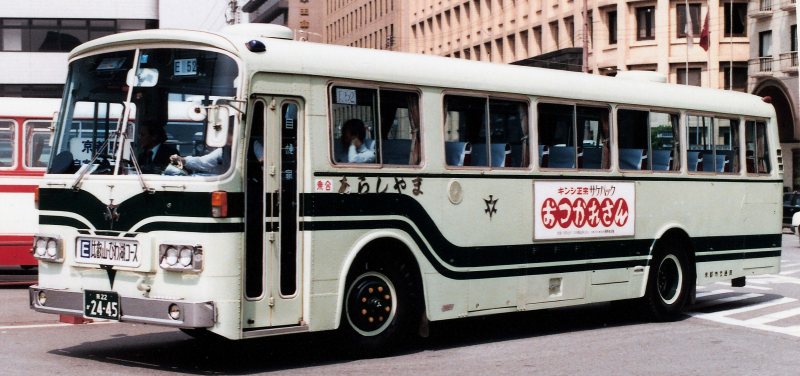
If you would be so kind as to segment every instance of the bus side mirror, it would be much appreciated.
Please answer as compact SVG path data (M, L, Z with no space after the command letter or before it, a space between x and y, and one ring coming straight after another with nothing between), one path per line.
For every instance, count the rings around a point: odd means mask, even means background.
M206 145L217 148L225 146L228 142L227 138L229 123L230 112L227 107L214 105L206 108L207 116L207 123L205 141Z

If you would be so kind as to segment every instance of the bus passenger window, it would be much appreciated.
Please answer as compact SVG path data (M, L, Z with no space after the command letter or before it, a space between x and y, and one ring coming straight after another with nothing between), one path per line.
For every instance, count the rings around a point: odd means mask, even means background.
M449 166L488 166L488 162L486 144L488 140L486 126L487 116L486 112L487 102L485 98L448 95L444 97L445 111L445 130L446 154L461 153L461 155L447 155L445 159ZM476 152L476 147L482 148L479 157ZM455 161L462 164L453 164Z
M608 169L609 165L609 111L607 107L596 107L576 106L577 134L581 141L581 154L579 157L579 168L584 169Z
M574 120L574 105L539 103L537 107L538 113L538 130L540 157L540 163L541 167L552 168L576 168L577 164L576 134Z
M716 136L715 153L715 159L716 167L715 171L723 173L738 173L740 169L739 165L739 137L738 133L739 125L739 120L733 119L717 118L715 122L715 132Z
M771 172L771 167L769 155L769 146L767 140L766 123L762 121L746 121L745 127L746 158L747 172L751 174L766 174Z
M687 139L688 144L687 153L687 167L689 171L700 171L715 172L717 163L714 151L714 122L712 117L692 115L687 115L686 119Z
M528 167L528 157L528 106L526 102L494 99L489 99L490 129L490 158L492 167Z
M13 167L15 163L15 154L14 150L15 142L15 123L7 120L0 120L0 168Z
M618 161L620 170L638 170L647 169L648 164L647 156L649 141L649 115L648 111L622 109L617 111L618 119L617 123L618 135Z
M332 86L331 91L331 139L334 163L378 163L376 154L377 150L376 136L378 122L377 93L376 89L336 86Z
M420 133L419 126L420 122L419 97L417 93L388 90L380 90L380 108L381 160L384 165L418 165L420 161Z
M25 139L26 147L24 159L26 167L33 168L37 168L46 167L49 160L50 152L49 140L50 138L50 122L44 121L30 121L25 124Z
M649 114L649 129L650 151L648 157L648 169L655 171L680 171L680 162L679 134L679 115L675 114L657 112L651 111Z

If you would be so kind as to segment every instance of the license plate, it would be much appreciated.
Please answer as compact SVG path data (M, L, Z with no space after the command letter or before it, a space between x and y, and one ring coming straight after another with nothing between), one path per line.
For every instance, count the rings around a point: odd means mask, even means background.
M118 293L114 292L86 290L84 294L84 315L87 317L114 320L119 320L120 314L120 306Z
M138 242L134 241L109 238L83 237L79 237L76 241L76 262L82 263L129 267L135 268L140 266L140 254L138 246Z

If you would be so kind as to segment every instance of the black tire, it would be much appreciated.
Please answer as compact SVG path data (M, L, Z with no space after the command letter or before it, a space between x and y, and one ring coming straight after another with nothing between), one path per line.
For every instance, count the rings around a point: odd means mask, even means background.
M408 342L416 331L422 311L422 301L420 297L419 274L415 265L410 262L397 261L368 260L355 263L347 277L340 328L350 353L358 357L368 357L381 356L393 351Z
M643 306L647 315L655 321L672 321L681 317L681 313L689 300L689 296L694 279L692 269L689 264L686 254L678 244L672 243L657 246L655 250L651 261L645 297Z

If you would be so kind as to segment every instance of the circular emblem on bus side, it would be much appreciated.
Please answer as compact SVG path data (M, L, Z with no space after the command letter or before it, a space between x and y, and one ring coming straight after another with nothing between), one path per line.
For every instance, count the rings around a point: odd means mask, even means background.
M456 180L451 180L448 185L448 195L449 201L453 204L457 204L461 203L463 196L463 192L461 184Z

